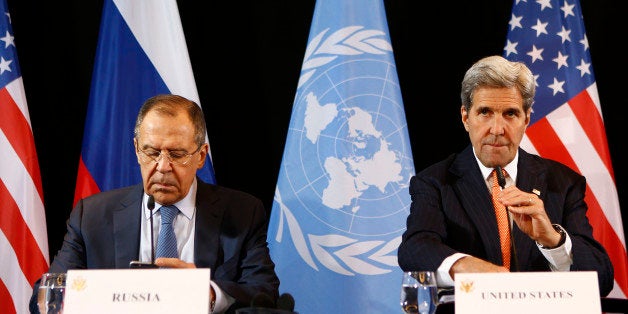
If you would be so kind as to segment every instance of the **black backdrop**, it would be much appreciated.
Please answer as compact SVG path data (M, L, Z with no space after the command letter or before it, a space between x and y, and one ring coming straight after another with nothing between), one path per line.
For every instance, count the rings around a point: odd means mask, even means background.
M247 191L261 198L270 211L298 79L315 4L313 0L207 1L190 0L177 2L201 102L206 118L216 177L219 184ZM71 210L93 62L100 24L102 0L37 1L33 0L8 0L42 176L51 256L61 245L65 228L65 220ZM416 171L467 145L468 138L459 120L459 84L466 69L480 57L502 53L510 17L511 0L442 1L390 0L385 2L389 26L410 134ZM628 33L623 0L582 0L581 2L621 205L627 206L628 173L622 127L626 125L625 75L628 69L624 47ZM622 221L628 221L625 208Z

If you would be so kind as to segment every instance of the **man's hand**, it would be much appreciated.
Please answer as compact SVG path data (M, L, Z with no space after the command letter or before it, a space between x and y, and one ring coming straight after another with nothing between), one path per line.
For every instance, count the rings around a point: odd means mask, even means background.
M455 279L455 273L472 273L495 272L510 272L505 267L496 265L484 260L477 258L473 256L465 256L465 257L458 259L451 267L449 272L452 279Z
M155 260L154 264L160 267L167 268L196 268L195 264L185 262L177 258L170 258L160 257Z
M522 232L545 247L555 247L560 243L561 236L553 227L551 222L544 208L544 202L535 193L527 193L520 190L515 186L511 186L500 192L499 199L512 215L514 221Z

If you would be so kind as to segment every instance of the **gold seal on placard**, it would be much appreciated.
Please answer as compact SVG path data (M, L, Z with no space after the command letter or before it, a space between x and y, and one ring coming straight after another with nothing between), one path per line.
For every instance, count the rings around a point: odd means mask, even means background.
M71 289L78 291L81 291L85 289L86 287L86 281L84 278L80 277L75 277L77 278L74 278L71 285Z
M474 288L474 286L473 288L474 282L472 281L461 281L460 286L460 290L463 292L467 293L471 292Z

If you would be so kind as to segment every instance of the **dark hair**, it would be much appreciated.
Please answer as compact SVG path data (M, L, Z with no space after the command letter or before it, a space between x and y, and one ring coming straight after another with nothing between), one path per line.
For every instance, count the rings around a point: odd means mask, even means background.
M207 132L205 119L201 108L197 103L179 95L169 94L160 94L147 99L143 104L139 111L136 121L134 131L134 138L138 140L140 127L146 114L151 111L155 111L165 115L174 116L181 110L186 112L193 124L195 131L195 141L198 146L203 145L206 141L206 136Z

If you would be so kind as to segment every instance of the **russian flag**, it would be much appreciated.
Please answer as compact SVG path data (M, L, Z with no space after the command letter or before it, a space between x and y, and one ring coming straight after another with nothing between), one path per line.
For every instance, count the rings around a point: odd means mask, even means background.
M143 102L148 98L157 94L168 93L181 95L200 104L176 1L170 0L137 1L129 0L105 0L103 10L85 127L74 200L75 205L79 199L95 193L141 182L141 176L133 146L133 132L136 116ZM210 151L208 161L198 174L204 182L215 183Z

